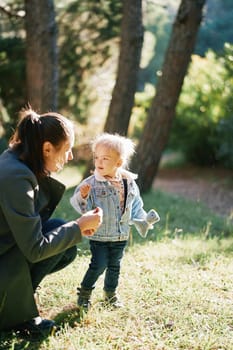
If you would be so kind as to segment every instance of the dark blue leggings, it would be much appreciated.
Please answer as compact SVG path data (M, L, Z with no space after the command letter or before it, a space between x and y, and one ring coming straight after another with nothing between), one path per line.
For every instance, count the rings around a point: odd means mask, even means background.
M35 291L39 284L45 276L54 272L58 271L62 269L71 263L75 258L77 254L77 250L76 246L69 248L63 252L33 264L30 265L31 276L33 289ZM66 223L60 219L50 219L42 225L42 233L45 235L53 229L58 227Z
M111 242L106 242L96 241L90 240L90 248L92 255L90 264L81 284L82 287L90 290L94 288L97 280L101 274L105 271L104 286L104 290L107 292L114 292L118 285L120 270L121 259L122 259L125 247L126 247L127 241Z

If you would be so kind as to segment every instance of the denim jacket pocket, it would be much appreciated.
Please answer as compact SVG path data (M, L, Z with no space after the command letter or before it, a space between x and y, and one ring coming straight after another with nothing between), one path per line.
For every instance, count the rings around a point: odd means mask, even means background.
M112 195L111 191L107 188L103 186L99 186L97 187L95 186L92 190L93 202L94 202L96 206L100 206L104 211L105 213L111 202L111 195Z
M110 196L110 194L108 190L109 189L107 189L103 187L96 187L93 189L96 197L102 198L106 198L106 197Z

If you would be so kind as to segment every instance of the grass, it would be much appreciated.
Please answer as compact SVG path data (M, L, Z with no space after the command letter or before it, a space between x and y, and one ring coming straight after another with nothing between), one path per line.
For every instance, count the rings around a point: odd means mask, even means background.
M228 221L211 213L205 206L160 192L150 192L144 198L146 210L154 206L161 215L161 221L148 235L147 239L142 239L133 230L122 264L122 269L118 291L125 305L123 309L111 310L103 307L102 301L103 276L98 280L96 288L93 293L93 306L84 318L80 319L76 306L76 290L87 268L89 261L88 243L85 239L79 247L79 253L74 263L64 270L49 276L42 283L37 298L42 316L55 319L61 326L61 333L42 340L31 340L18 338L14 333L0 335L0 349L15 349L84 350L228 350L233 349L233 281L232 277L233 265L233 229ZM61 175L69 179L68 189L61 204L55 213L68 219L73 218L77 215L70 206L68 200L74 189L74 185L81 179L75 176L76 170L72 169Z

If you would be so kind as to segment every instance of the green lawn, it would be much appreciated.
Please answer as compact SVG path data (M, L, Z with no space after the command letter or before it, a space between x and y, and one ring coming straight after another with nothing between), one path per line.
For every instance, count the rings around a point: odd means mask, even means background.
M17 338L15 334L2 334L0 338L0 349L99 350L216 350L233 350L233 230L228 220L215 215L202 205L160 192L150 192L144 198L146 210L152 207L158 210L161 220L145 239L140 238L133 230L122 264L122 271L118 290L125 307L117 310L109 310L102 305L103 275L99 280L93 294L93 307L81 320L76 307L76 290L87 268L89 261L88 243L85 239L79 247L79 254L74 263L62 271L47 277L43 282L37 296L41 313L44 317L53 318L61 325L60 333L40 341ZM71 173L67 170L65 177L69 179L68 190L55 214L70 219L77 215L68 203L75 184L80 180L74 168Z

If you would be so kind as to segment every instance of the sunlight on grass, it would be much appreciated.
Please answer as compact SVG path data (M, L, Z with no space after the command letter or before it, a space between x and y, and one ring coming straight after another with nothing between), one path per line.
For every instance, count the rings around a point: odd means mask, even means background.
M80 315L76 305L77 298L76 292L90 261L88 241L84 239L78 246L78 255L75 261L64 270L46 277L36 295L42 317L54 319L61 327L59 333L41 341L21 339L14 334L0 335L0 349L19 350L179 350L233 350L233 242L232 227L227 220L212 213L201 203L197 204L176 196L171 196L158 191L144 195L145 209L156 208L162 219L148 234L146 239L141 238L133 229L125 255L122 261L122 271L118 291L124 304L124 308L111 310L103 306L103 275L98 281L92 296L92 307L87 315ZM60 216L68 220L75 218L77 214L70 206L69 199L80 178L80 174L76 168L69 168L66 173L59 174L59 179L63 179L68 188L61 203L56 210L55 216Z
M200 350L233 349L233 322L232 315L233 281L232 277L233 265L233 238L204 240L200 236L187 239L177 239L164 242L149 242L144 246L136 245L128 248L122 262L122 271L118 290L125 307L121 309L113 310L103 307L102 300L103 277L98 281L92 297L93 306L86 316L80 320L76 306L76 290L89 263L89 256L80 256L65 270L49 276L44 280L38 293L38 298L41 312L44 317L53 318L61 325L60 333L40 343L27 344L25 349L104 350L118 349L141 350L162 350L187 349ZM18 349L14 346L9 349ZM14 337L13 342L17 343Z

